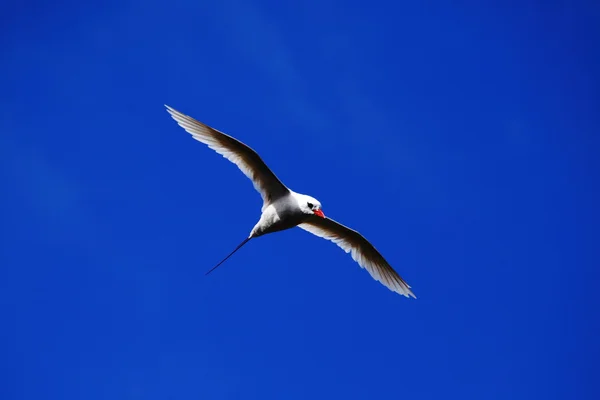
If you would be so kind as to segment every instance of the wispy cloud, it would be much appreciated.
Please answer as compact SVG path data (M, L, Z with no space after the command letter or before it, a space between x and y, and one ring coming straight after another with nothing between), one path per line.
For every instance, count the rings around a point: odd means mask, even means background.
M307 83L300 70L296 67L292 53L286 44L284 36L278 29L275 23L258 7L245 1L233 0L218 1L217 12L220 24L215 27L221 29L224 37L240 54L260 71L269 79L273 80L275 84L285 96L281 96L288 113L298 121L315 130L324 130L331 126L331 120L310 99L307 89ZM231 9L237 10L232 14Z

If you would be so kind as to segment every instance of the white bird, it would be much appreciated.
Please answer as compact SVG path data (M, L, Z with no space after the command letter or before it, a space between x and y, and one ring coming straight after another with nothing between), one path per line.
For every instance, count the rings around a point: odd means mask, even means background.
M261 194L263 201L261 217L245 240L241 243L226 257L214 267L206 273L207 275L219 266L251 239L267 234L291 228L297 226L317 236L330 240L352 256L355 261L369 272L371 276L391 290L403 296L416 298L409 286L388 263L372 244L359 233L325 216L321 208L321 203L313 197L295 192L285 186L267 166L256 152L247 145L228 135L204 124L165 105L172 118L195 139L203 143L235 164L253 183L256 190Z

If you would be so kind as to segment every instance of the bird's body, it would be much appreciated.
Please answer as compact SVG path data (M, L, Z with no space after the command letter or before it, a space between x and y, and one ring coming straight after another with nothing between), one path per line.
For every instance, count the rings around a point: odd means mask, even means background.
M294 192L290 190L286 195L276 199L265 207L258 222L252 230L250 234L251 238L292 228L308 220L313 213L306 213L300 205L304 201L308 202L311 201L318 205L317 200L305 195Z
M209 273L220 265L252 238L292 228L297 226L317 236L330 240L352 256L355 261L369 272L371 276L392 290L407 297L415 297L409 286L394 270L374 247L359 233L325 216L321 209L321 203L313 197L295 192L285 186L266 165L254 150L236 139L204 124L167 106L168 111L178 124L195 138L237 165L244 174L253 181L255 187L263 199L262 213L259 220L250 232L249 236L231 253L207 273Z
M250 237L256 237L292 228L303 222L309 216L303 213L295 201L294 194L290 193L285 196L274 201L263 210L259 220L250 233Z

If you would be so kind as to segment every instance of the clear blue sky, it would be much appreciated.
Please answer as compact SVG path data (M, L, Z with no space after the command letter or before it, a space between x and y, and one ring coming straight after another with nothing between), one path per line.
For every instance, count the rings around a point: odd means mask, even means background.
M214 2L115 0L102 6L79 2L7 2L0 16L0 322L0 397L4 399L91 399L597 399L600 352L598 227L600 123L599 2L477 2L459 6L457 2L315 1L292 2L232 0ZM403 298L382 287L335 245L296 229L254 240L208 278L203 274L245 237L259 217L261 198L237 168L196 141L174 123L164 109L166 103L252 145L286 185L320 199L326 214L356 229L369 238L413 288L418 300Z

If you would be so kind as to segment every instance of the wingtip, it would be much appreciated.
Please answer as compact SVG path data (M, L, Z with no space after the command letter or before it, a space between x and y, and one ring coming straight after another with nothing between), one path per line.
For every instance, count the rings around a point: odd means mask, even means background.
M408 298L413 297L411 298L417 299L416 295L415 295L411 289L411 288L407 283L406 287L407 285L405 296Z
M392 290L401 295L402 295L407 298L411 298L417 299L416 295L413 292L410 285L400 278L401 280L401 284L393 289Z
M185 115L173 108L168 105L165 104L166 109L170 116L179 123L181 119L185 117Z
M411 288L406 282L402 281L402 284L398 285L394 287L389 287L391 290L407 298L411 298L411 297L415 299L417 298L416 296L411 289Z

